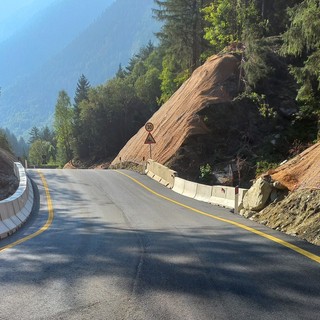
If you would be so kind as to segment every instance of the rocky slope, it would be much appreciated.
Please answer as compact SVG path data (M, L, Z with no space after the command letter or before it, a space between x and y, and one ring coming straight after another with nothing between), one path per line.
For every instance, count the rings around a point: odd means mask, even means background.
M268 226L298 237L320 246L320 141L303 152L276 169L269 172L273 180L278 181L292 191L284 200L277 203L273 203L252 218L255 220L261 222Z
M301 189L289 194L285 199L280 202L271 204L263 210L252 216L252 219L268 226L272 228L306 240L316 245L320 245L320 189Z
M257 180L247 193L244 199L244 207L240 212L243 216L259 222L277 230L299 237L320 246L320 141L303 152L274 170L271 170Z

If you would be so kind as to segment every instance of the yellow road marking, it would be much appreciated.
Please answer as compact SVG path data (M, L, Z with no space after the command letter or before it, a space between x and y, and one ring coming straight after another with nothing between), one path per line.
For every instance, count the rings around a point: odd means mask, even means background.
M316 255L297 246L286 241L253 228L237 222L227 219L216 216L212 214L207 213L192 207L184 204L172 199L158 193L143 184L137 180L126 174L117 170L115 170L119 173L127 177L143 188L147 190L153 194L161 198L180 206L202 215L206 216L210 218L224 222L233 225L237 227L248 231L270 240L290 249L320 264L320 256Z
M46 222L39 230L32 234L16 241L12 243L0 248L0 252L2 252L10 248L12 248L20 244L38 236L48 229L51 225L53 221L54 216L54 212L51 198L47 182L42 172L38 171L44 187L46 195L48 211L48 217Z

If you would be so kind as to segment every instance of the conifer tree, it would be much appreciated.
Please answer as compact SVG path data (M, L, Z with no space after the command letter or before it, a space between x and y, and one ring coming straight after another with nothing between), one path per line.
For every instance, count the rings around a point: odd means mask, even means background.
M300 60L297 65L289 67L300 88L297 95L297 100L301 103L300 117L305 117L316 116L318 123L318 137L320 137L320 71L319 67L320 63L320 0L305 0L289 10L290 22L290 28L283 34L284 44L282 48L282 53L286 55L292 55L300 58L303 62L302 67Z
M29 135L30 137L28 142L31 144L37 140L40 139L40 132L39 128L38 128L35 126L30 130Z
M163 71L160 77L162 81L162 93L161 102L165 102L184 81L190 76L191 72L201 64L201 56L203 49L203 44L205 40L203 38L203 30L201 9L209 1L203 0L154 0L159 7L153 11L156 18L164 23L161 30L157 35L160 41L160 46L165 53L165 57L163 61Z
M74 105L76 109L78 107L80 102L88 98L88 92L91 86L90 87L90 83L84 75L82 74L79 79L77 84L74 101L75 101L75 103Z
M75 93L74 103L73 124L74 147L75 154L79 157L82 152L83 146L85 140L83 136L85 134L83 131L83 125L81 119L81 102L88 100L88 94L91 87L89 82L86 77L82 74L78 81Z

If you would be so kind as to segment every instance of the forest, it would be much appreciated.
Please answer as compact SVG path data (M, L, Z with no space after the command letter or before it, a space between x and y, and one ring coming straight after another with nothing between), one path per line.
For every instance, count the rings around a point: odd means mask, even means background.
M250 99L266 118L277 117L267 91L266 80L277 75L270 61L271 55L284 63L292 79L297 110L290 118L293 130L288 138L287 154L293 148L300 149L319 139L320 125L320 0L210 0L154 0L153 17L162 23L161 31L157 34L158 42L156 46L151 42L134 55L127 66L120 65L116 75L104 84L92 87L84 74L79 78L73 99L62 89L58 94L52 128L33 128L30 133L30 161L35 164L54 163L61 166L70 161L86 166L101 161L111 160L125 144L162 104L166 102L171 96L192 73L199 66L211 55L229 52L236 54L241 58L241 73L239 99ZM266 167L280 160L261 155L258 163L264 163Z

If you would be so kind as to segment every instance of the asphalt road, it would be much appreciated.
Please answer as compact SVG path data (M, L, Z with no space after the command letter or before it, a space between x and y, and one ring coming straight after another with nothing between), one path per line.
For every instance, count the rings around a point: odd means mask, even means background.
M46 190L38 172L31 170L30 174L38 187L40 201L26 225L14 235L0 242L0 319L175 319L209 319L262 320L266 319L305 320L320 320L320 263L276 242L239 227L245 225L294 245L320 257L320 248L280 233L233 214L228 210L183 197L162 186L145 176L126 171L121 171L141 182L147 189L119 172L98 170L42 170L47 183L54 212L48 208ZM53 223L48 217L54 213ZM219 221L215 217L222 218L228 221ZM22 243L14 243L20 239L24 239ZM234 220L238 225L228 223ZM4 247L12 244L11 248Z

